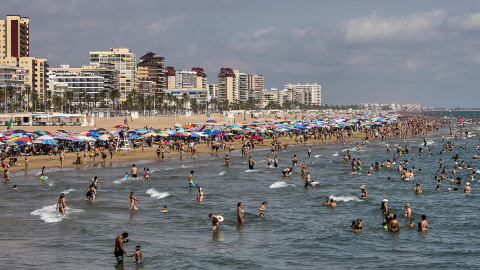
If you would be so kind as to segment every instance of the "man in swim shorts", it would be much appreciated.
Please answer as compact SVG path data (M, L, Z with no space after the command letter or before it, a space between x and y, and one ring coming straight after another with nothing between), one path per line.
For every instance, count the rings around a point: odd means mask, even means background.
M129 256L123 247L123 243L127 243L129 239L125 239L128 237L128 233L126 232L123 233L123 234L116 237L114 253L115 256L118 264L122 264L123 262L123 255L124 253L127 257Z
M132 178L136 179L137 177L137 169L135 165L135 164L132 165L131 174Z

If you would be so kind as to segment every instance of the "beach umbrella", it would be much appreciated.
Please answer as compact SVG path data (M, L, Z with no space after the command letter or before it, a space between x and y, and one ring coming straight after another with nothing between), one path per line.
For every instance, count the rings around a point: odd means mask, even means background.
M77 134L79 133L75 130L72 130L68 132L71 134Z
M174 127L180 127L183 126L179 123L176 123L175 122Z
M67 133L67 131L59 129L59 130L56 131L63 133Z
M35 139L40 140L53 140L53 137L48 135L45 135L41 136Z
M42 131L38 130L34 131L33 133L40 136L45 135L46 135L46 133Z
M124 128L127 126L121 125L118 125L114 126L114 128Z
M24 141L18 140L14 142L18 145L26 145L28 144Z
M149 132L143 135L146 137L154 136L158 136L158 134L153 132Z
M83 140L79 138L76 138L71 141L75 142L83 142Z
M43 143L47 145L56 145L56 143L51 140L42 140Z
M53 134L47 131L42 131L48 135L52 135Z
M200 137L200 135L195 133L191 133L193 134L189 134L191 135L189 136L193 138Z
M20 129L15 129L17 130L14 130L10 133L15 134L23 134L21 135L28 133L24 130Z

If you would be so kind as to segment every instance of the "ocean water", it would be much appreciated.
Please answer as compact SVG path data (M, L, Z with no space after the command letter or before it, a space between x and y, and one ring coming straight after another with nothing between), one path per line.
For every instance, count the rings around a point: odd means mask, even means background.
M131 164L108 164L104 167L57 170L50 169L48 182L41 182L36 170L31 170L26 177L23 173L12 174L10 184L5 184L0 190L2 220L0 226L2 258L0 262L1 269L115 269L116 261L113 254L115 237L125 231L129 233L130 242L124 245L127 252L132 253L136 245L141 245L145 260L143 265L137 266L132 258L126 258L123 269L372 269L380 268L449 269L455 267L475 270L480 264L480 251L478 206L480 202L480 175L473 181L468 180L472 170L457 170L457 176L471 183L473 194L463 194L463 185L457 194L446 190L457 186L444 180L440 191L435 191L436 181L434 175L439 166L438 159L443 159L450 173L454 162L450 157L457 152L467 165L471 162L474 169L480 169L478 160L471 159L479 143L480 128L471 124L466 125L472 137L448 138L448 131L426 135L433 155L418 156L418 148L423 142L422 138L394 139L383 142L379 140L370 141L357 153L354 141L344 145L324 144L312 146L312 159L307 156L308 145L283 149L277 153L281 168L266 168L264 161L270 150L257 148L250 154L257 164L254 170L248 170L247 158L242 158L239 151L232 153L230 167L223 166L223 154L199 156L195 159L169 159L164 162L149 160L136 163L140 173L147 167L152 171L151 180L123 178L125 171L130 171ZM401 181L396 165L373 172L371 177L366 176L369 165L392 158L398 144L409 147L411 152L398 160L413 159L407 167L421 168L423 173L415 172L415 181ZM299 167L294 168L292 177L284 178L281 170L290 166L294 154L306 163L314 181L320 182L315 188L304 189ZM380 204L384 198L389 199L389 207L399 218L401 229L400 234L391 234L381 228L382 218ZM404 203L410 203L415 223L420 222L420 215L426 214L430 230L425 234L406 227L408 220L403 218ZM353 158L361 158L364 170L362 175L351 175L349 163L342 163L343 155L349 148ZM89 180L97 175L101 185L94 203L87 201L85 196ZM187 178L191 170L195 171L194 182L203 186L205 196L202 203L196 202L197 190L189 188ZM67 213L65 218L58 216L54 206L61 192L66 193ZM443 143L440 138L443 134L456 145L452 154L439 155ZM130 190L134 190L137 197L141 202L137 203L138 211L129 211L126 203ZM207 216L211 212L224 217L220 230L213 233L211 221ZM242 201L245 212L245 225L239 226L236 220L236 204ZM360 217L364 225L364 233L353 234L349 224ZM339 205L334 209L322 205L327 197L334 198ZM259 211L262 201L267 201L266 218L259 218ZM360 185L365 185L368 192L368 200L360 200ZM420 182L424 190L421 196L414 193L415 182ZM165 204L169 213L159 213ZM19 185L19 191L12 191L14 183ZM387 143L392 151L389 156L386 152ZM468 142L471 147L459 149Z

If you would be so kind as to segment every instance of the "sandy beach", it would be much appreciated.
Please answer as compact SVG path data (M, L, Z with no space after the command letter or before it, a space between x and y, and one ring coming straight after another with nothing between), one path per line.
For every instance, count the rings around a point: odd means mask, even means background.
M163 129L171 127L176 123L185 124L204 123L208 120L215 120L220 124L234 124L231 119L227 119L219 114L213 114L209 117L202 115L196 115L192 117L180 116L166 116L140 117L136 119L127 118L130 129L150 127L157 129ZM124 125L125 117L117 117L115 118L94 118L95 126L23 126L19 127L15 126L12 128L20 128L30 132L37 130L47 131L54 134L60 129L68 132L72 130L79 132L87 131L96 128L104 128L108 131L116 131L115 125ZM147 160L156 159L156 147L146 147L128 151L117 150L112 159L108 156L106 165L112 163L123 163L134 162L140 160ZM37 156L28 156L28 169L40 169L44 166L49 169L54 168L61 169L60 164L59 157L45 155ZM76 165L77 152L67 152L63 168L72 168L88 166L92 167L102 166L102 161L96 161L91 164L88 156L85 164ZM273 119L274 116L269 117L255 118L238 116L234 119L236 124L241 124L246 123L251 125L253 121L264 122ZM24 164L24 155L19 158L18 164L21 165L10 168L11 173L25 171ZM198 144L196 155L207 154L211 153L211 149L205 144ZM180 158L179 151L173 151L170 153L166 153L164 158ZM286 138L279 138L282 144L296 145L294 139ZM267 140L255 146L260 148L267 147L271 147L270 140ZM353 137L349 137L349 140L361 140L365 134L355 133ZM239 139L232 143L236 150L241 149L242 144ZM192 158L191 152L185 152L184 159ZM324 143L333 143L337 140L333 137ZM85 160L82 151L80 154L83 162ZM223 155L223 151L218 153ZM313 143L312 139L309 143Z

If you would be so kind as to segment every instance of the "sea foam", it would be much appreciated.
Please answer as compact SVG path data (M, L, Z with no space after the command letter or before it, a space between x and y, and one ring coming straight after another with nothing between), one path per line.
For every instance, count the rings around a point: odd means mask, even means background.
M152 197L157 199L161 199L166 197L170 195L168 192L160 192L154 189L155 188L151 188L146 191L147 195L148 194Z

